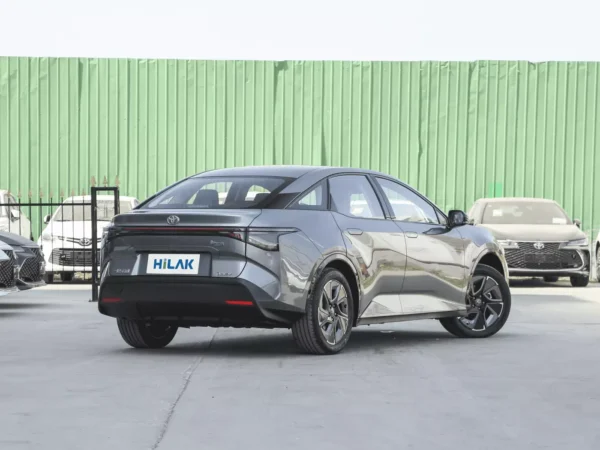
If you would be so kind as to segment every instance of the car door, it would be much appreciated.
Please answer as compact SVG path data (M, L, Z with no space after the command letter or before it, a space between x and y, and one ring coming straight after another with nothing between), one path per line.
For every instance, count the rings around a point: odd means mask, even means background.
M407 264L401 297L402 307L405 314L414 314L456 310L464 307L468 277L465 262L465 252L463 240L458 229L446 227L446 218L427 200L408 187L390 179L379 177L375 178L393 216L393 222L406 234Z
M343 235L347 250L347 254L357 268L362 295L358 310L358 317L365 320L381 317L390 317L402 314L400 295L406 264L406 245L403 232L390 220L386 219L382 205L369 178L361 174L348 174L329 177L330 209Z

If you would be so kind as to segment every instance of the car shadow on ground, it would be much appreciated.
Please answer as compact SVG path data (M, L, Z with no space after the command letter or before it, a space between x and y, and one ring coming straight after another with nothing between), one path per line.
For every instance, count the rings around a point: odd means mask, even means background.
M0 319L12 318L18 316L20 316L36 310L52 308L56 306L54 305L43 303L12 302L8 302L0 300Z
M210 341L179 344L175 341L165 349L153 350L120 349L119 352L141 352L149 355L174 356L185 356L202 355L206 357L279 357L304 355L295 345L292 334L279 333L256 335L251 336L219 337ZM358 354L362 353L383 354L388 350L395 350L412 347L421 349L425 346L433 346L472 342L476 340L459 339L444 331L435 332L431 331L396 330L391 331L378 329L380 330L355 330L342 354ZM491 338L494 339L510 336L509 332Z
M570 283L569 278L562 278L555 282L546 282L541 278L530 278L516 279L512 278L510 281L510 288L528 288L526 287L534 288L563 288L576 289Z

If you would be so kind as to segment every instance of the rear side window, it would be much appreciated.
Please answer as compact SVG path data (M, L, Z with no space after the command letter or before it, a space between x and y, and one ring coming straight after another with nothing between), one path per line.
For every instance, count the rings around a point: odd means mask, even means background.
M365 218L375 218L380 219L384 218L384 214L376 194L367 178L361 175L345 175L330 178L329 182L332 205L332 209L344 215Z
M317 210L322 210L326 209L325 183L323 182L318 185L304 194L295 202L287 209Z
M292 181L286 178L272 177L194 177L186 180L168 189L144 206L145 209L236 209L257 208Z

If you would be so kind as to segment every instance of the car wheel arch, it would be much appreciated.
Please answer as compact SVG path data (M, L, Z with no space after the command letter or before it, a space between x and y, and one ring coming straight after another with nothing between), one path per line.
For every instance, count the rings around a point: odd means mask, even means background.
M476 262L473 266L470 271L472 276L477 266L482 265L486 265L491 267L495 269L499 272L506 278L508 277L501 259L496 253L491 251L488 251L483 253L477 258Z
M350 286L353 298L354 318L354 326L357 323L361 292L360 282L357 273L356 269L349 258L345 255L341 253L335 253L325 258L319 265L314 273L309 294L324 270L330 268L336 269L342 273Z

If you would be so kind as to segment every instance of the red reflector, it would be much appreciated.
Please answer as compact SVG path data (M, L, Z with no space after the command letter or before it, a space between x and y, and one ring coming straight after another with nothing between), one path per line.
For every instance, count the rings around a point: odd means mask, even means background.
M104 303L116 303L121 302L121 300L120 298L106 297L107 298L103 298L100 300Z
M226 300L225 303L229 305L244 306L252 306L253 304L253 302L251 301L239 300Z

